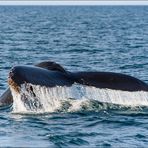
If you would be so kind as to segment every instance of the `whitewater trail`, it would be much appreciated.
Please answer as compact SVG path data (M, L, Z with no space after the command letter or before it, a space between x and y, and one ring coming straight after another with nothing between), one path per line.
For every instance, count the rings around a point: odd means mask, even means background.
M72 85L72 87L62 87L58 86L52 88L42 87L38 85L27 84L23 84L21 87L20 93L15 92L13 89L11 89L14 100L13 105L13 112L18 113L34 113L32 112L41 113L50 112L61 111L65 111L72 112L77 111L83 108L92 109L92 105L93 105L97 102L127 106L133 107L140 106L148 106L148 92L142 91L131 92L125 91L106 89L101 89L90 86L86 86L77 84ZM33 89L27 89L31 87Z

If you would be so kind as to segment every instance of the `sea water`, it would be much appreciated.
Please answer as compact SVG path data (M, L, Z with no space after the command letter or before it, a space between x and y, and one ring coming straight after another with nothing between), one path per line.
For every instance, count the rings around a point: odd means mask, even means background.
M44 60L49 60L57 62L63 66L68 70L73 71L107 71L124 73L139 78L148 84L148 39L147 35L148 25L148 7L142 6L51 6L0 6L0 95L7 87L7 79L9 70L12 66L24 64L27 65L35 64ZM134 93L109 90L97 90L94 88L88 88L76 85L72 88L55 88L52 92L52 97L48 92L49 90L37 87L33 89L39 89L38 93L42 96L42 103L33 101L28 105L17 102L12 106L0 108L0 146L25 147L147 147L148 141L148 123L147 92L138 92ZM29 115L24 112L31 108L32 111ZM41 114L34 114L39 111ZM24 89L22 93L27 93ZM23 112L19 112L20 107ZM110 100L111 104L106 101ZM46 105L42 106L43 102Z

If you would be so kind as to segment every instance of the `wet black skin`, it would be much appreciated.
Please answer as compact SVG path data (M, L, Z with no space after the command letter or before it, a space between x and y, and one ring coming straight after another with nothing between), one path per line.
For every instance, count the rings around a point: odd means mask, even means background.
M148 91L148 85L142 81L138 79L124 74L109 72L77 72L75 73L71 73L71 76L74 77L75 77L76 81L81 84L91 86L95 86L97 88L106 88L115 90L130 91Z
M44 61L42 62L41 62L35 65L34 66L43 68L49 70L55 71L66 72L62 66L54 62L50 61ZM13 103L13 99L9 86L0 97L0 106L5 106L9 105Z
M66 71L63 67L58 64L53 62L48 61L46 62L42 62L34 66L17 66L11 69L10 73L9 74L9 78L10 78L19 86L24 83L30 83L35 85L39 85L49 87L61 86L65 86L69 87L76 82L77 83L89 86L93 86L97 88L106 88L115 90L130 91L132 92L137 91L148 91L148 85L142 81L136 78L126 75L118 73L106 72L72 72ZM1 97L2 100L7 100L2 102L9 102L6 104L12 103L13 99L10 90L8 89Z
M8 87L2 95L1 97L0 95L0 106L7 106L13 103L13 98L11 92L9 88Z
M41 68L33 66L17 66L13 68L12 69L9 74L9 79L12 79L19 87L22 84L26 83L30 83L36 85L44 86L48 87L63 86L71 86L74 82L67 74L59 71L54 71Z
M74 82L81 84L89 86L93 86L97 88L105 88L117 90L130 91L139 91L143 90L144 91L148 91L148 85L140 80L137 79L133 77L126 75L117 73L105 72L73 72L75 73L68 72L54 71L41 68L33 66L15 66L11 71L9 75L12 80L20 86L22 84L26 82L26 83L30 83L35 85L39 85L48 87L63 86L71 86Z

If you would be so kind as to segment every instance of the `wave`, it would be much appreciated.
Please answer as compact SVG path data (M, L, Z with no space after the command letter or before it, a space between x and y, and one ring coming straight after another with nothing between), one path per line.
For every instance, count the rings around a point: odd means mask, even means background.
M89 86L79 85L80 84L75 84L71 87L63 87L59 86L51 88L49 88L37 85L27 84L23 84L21 87L20 93L15 92L13 89L11 89L14 101L13 104L13 112L16 113L37 113L58 112L74 112L87 110L88 111L97 111L111 109L128 109L130 108L139 109L143 107L148 106L148 92L142 91L131 92L125 91L106 89L101 89Z

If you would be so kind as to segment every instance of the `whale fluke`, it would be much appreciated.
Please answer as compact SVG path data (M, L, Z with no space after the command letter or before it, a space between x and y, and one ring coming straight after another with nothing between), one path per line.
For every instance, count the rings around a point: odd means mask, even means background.
M49 88L60 87L71 87L72 85L77 83L77 84L85 86L92 86L96 88L103 89L107 89L123 91L131 92L142 91L148 92L148 85L144 82L138 79L128 75L118 73L108 72L70 72L65 70L60 64L50 61L44 61L32 66L17 66L13 68L12 69L9 74L9 78L8 81L11 88L17 88L21 86L22 84L26 85L27 84L37 85ZM4 105L8 105L12 103L13 103L13 98L10 89L8 88L0 98L0 106ZM33 89L29 88L31 92Z
M130 91L148 91L148 85L144 82L136 78L125 74L109 72L74 72L76 73L71 73L71 77L74 77L76 82L84 85L91 86L95 86L97 88L105 88L117 90Z
M4 92L0 98L0 106L7 106L13 103L13 99L10 89L11 88L7 88Z
M45 69L54 71L58 71L66 73L65 69L59 64L55 63L57 62L48 61L44 61L39 63L34 65L35 66ZM0 97L0 106L5 106L9 105L13 103L13 99L9 86Z

